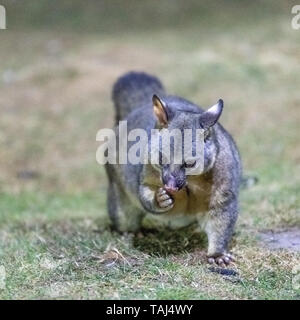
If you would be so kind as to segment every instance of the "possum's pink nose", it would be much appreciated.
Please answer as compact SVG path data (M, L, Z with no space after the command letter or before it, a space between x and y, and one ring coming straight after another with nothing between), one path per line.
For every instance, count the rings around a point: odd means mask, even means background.
M173 194L177 192L178 192L178 188L177 187L165 185L164 188L168 193Z
M167 181L164 185L164 189L170 194L174 194L180 190L181 188L177 183L176 179L172 176L171 175Z

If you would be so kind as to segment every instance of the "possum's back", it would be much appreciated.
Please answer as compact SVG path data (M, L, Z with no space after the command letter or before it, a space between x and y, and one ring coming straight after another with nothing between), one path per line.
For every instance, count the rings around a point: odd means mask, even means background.
M159 79L155 77L142 72L129 72L119 78L113 87L112 94L112 98L115 106L116 112L116 122L126 118L129 113L136 108L144 105L148 101L152 101L152 97L154 94L161 95L165 94L164 88L162 84Z

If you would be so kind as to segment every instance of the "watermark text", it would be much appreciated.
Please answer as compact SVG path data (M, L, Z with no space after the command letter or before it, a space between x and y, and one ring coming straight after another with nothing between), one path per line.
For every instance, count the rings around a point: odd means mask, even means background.
M300 5L296 5L292 7L291 13L294 15L295 15L292 19L291 23L291 27L295 30L299 30L300 28Z

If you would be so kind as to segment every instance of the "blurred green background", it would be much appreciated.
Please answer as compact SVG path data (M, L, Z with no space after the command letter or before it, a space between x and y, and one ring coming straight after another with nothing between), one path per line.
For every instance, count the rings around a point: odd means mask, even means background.
M134 0L99 1L1 0L7 11L7 30L0 30L0 262L6 269L5 286L0 292L1 298L262 298L266 299L294 298L298 295L292 287L292 270L299 257L295 252L284 251L274 252L264 248L259 239L260 231L299 230L300 168L300 152L299 143L300 31L291 29L291 11L294 1L185 1L181 0L143 1ZM142 240L132 240L131 235L123 238L108 231L105 203L106 179L104 169L96 163L95 154L97 149L96 134L99 129L113 126L113 108L110 98L112 85L119 75L130 70L143 70L160 77L169 93L180 95L207 108L221 98L226 102L221 122L233 135L240 149L246 173L256 175L260 181L257 185L241 193L241 215L232 249L241 257L236 266L242 281L233 284L220 276L208 273L204 258L205 250L191 233L175 234L150 234ZM116 263L113 268L107 268L104 262L111 246L119 249L130 263L125 265Z

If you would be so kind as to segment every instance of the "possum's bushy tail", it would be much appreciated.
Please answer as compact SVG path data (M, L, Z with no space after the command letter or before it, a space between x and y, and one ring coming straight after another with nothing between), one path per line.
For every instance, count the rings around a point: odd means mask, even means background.
M142 72L129 72L119 78L113 87L112 94L112 98L115 106L116 112L116 122L125 119L132 110L136 108L144 105L152 100L152 96L155 94L160 96L165 94L163 86L159 79L155 77Z

